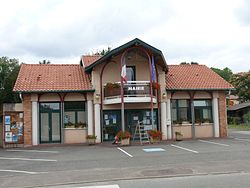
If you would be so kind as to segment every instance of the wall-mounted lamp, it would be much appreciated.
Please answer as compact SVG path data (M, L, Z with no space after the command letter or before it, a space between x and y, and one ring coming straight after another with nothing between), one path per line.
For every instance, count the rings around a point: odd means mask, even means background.
M95 96L96 100L99 100L100 96L100 94L96 94Z
M162 96L163 100L164 99L167 97L166 93L163 93Z

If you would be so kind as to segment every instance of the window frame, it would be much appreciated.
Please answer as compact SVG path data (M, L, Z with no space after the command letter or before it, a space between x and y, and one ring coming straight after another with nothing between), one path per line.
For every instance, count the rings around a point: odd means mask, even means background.
M75 123L74 121L73 125L77 125L75 124L80 123L78 117L78 112L85 112L84 115L85 113L84 118L84 122L82 122L84 125L84 127L87 127L87 122L86 107L86 101L65 101L64 104L64 115L63 117L65 118L65 112L74 112ZM65 103L83 103L83 105L84 105L82 109L80 108L70 108L66 109L65 107ZM64 128L68 127L65 125L68 123L65 123L65 119L64 120Z
M194 102L194 119L195 123L199 123L199 124L208 122L209 123L213 123L213 113L212 109L213 111L212 100L210 99L195 99ZM205 104L207 105L201 106L203 105L199 106L195 106L195 101L205 101ZM207 110L211 113L208 113L212 116L208 118L204 118L204 111L202 110ZM199 112L199 117L197 120L196 114L196 110L200 111Z
M136 66L126 66L126 69L127 81L136 81ZM128 77L128 72L127 72L129 67L130 68L133 70L134 76L134 80L129 80Z
M191 110L190 99L173 99L171 101L172 108L171 106L171 115L173 118L173 110L177 111L175 112L176 120L171 119L173 120L171 121L175 124L182 124L182 122L186 122L185 121L191 124L192 120L191 115ZM185 118L181 118L181 111L182 109L186 109L187 115L187 117ZM178 101L184 101L182 100L186 100L185 101L187 105L186 107L180 107L180 102ZM173 103L175 102L176 106L174 107Z

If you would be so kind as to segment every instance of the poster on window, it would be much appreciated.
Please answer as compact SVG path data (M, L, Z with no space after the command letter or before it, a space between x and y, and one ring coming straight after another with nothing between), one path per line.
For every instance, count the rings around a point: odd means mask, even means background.
M19 118L23 118L23 113L19 113Z
M134 116L133 119L133 120L138 121L138 116Z
M145 125L144 128L144 130L152 130L153 129L152 125Z
M9 116L5 116L5 125L10 125L10 116L8 115Z
M10 131L10 125L5 125L5 130L6 132Z
M12 132L5 132L5 142L12 142Z
M117 120L116 119L116 115L112 115L112 118L113 124L116 124Z
M105 123L107 125L109 125L109 120L106 120Z

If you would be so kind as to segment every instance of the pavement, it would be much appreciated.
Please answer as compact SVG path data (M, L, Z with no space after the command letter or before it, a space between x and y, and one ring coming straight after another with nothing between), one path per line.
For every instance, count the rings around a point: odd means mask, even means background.
M161 178L163 183L166 178L209 176L213 179L214 175L239 174L244 174L241 178L249 177L250 169L250 131L244 132L230 131L228 138L222 139L205 139L189 140L178 142L164 142L157 144L146 144L142 146L137 144L126 147L119 147L110 143L91 146L81 145L40 147L24 148L0 149L0 187L72 187L79 186L83 187L89 184L106 184L107 182L118 181L144 180L145 182L151 179ZM127 186L122 184L121 188Z

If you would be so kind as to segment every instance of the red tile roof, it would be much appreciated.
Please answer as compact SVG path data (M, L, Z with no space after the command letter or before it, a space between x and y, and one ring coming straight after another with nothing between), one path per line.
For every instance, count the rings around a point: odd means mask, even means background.
M13 91L24 92L31 92L44 91L42 92L51 91L77 91L92 90L92 88L89 77L85 72L83 68L79 65L67 64L68 65L48 64L49 65L43 64L22 64L20 70L19 74L14 87Z
M226 81L221 77L205 65L170 65L168 66L169 70L166 76L166 88L169 90L196 90L201 89L218 90L222 90L231 89L234 87Z
M101 55L83 55L82 58L83 66L86 67L90 65L102 57Z

